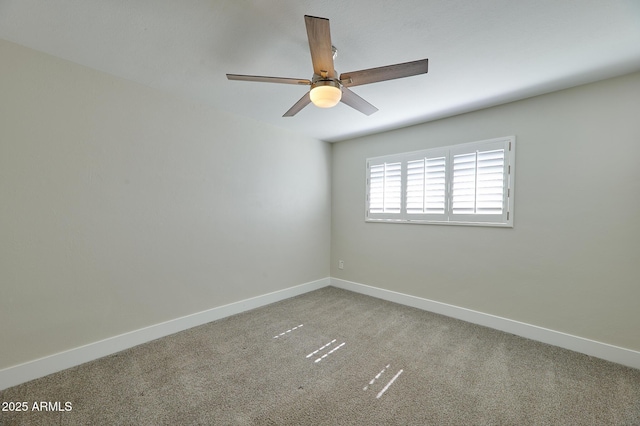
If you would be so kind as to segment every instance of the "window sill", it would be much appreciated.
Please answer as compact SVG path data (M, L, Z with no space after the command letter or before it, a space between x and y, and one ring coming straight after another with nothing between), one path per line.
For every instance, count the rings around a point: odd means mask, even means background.
M389 219L379 219L365 218L365 222L370 223L379 223L402 224L427 225L437 225L460 226L470 226L489 227L510 228L514 228L513 223L487 222L470 222L442 221L420 220Z

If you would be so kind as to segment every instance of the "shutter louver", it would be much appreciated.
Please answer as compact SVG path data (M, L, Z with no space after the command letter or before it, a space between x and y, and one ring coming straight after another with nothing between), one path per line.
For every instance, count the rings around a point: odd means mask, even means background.
M407 214L444 214L445 210L445 177L446 157L440 157L436 158L426 158L407 162Z
M425 213L432 214L444 214L445 210L446 178L445 174L446 170L446 157L441 157L437 158L426 158L426 165L425 206Z
M424 212L425 204L425 159L407 161L407 187L406 210L408 214L420 214Z
M475 198L476 176L476 152L467 154L455 155L453 158L453 179L452 202L452 214L471 214L475 213Z
M392 213L400 213L401 207L401 162L395 163L384 163L370 166L369 189L369 214Z
M500 149L494 151L478 152L477 157L477 179L476 202L476 214L489 214L500 215L503 213L504 185L504 150Z
M454 155L453 174L452 214L494 214L499 215L503 214L504 184L504 149Z
M402 191L401 172L402 170L400 161L396 163L385 163L384 201L384 213L400 213L401 209L401 195Z
M369 213L376 214L383 212L384 204L384 164L370 166L369 189Z

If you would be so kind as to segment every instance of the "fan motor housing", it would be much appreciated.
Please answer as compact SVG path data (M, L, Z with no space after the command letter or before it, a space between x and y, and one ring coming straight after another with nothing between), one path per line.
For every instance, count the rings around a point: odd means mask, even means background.
M330 78L326 78L318 77L316 80L315 75L313 81L312 79L311 89L322 86L331 86L335 87L339 89L341 86L340 82L336 79Z

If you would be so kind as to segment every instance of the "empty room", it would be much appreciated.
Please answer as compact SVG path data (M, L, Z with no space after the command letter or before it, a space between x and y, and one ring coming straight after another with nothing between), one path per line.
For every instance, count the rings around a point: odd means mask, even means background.
M636 0L331 1L143 0L0 0L0 426L117 424L310 425L640 425L640 2Z

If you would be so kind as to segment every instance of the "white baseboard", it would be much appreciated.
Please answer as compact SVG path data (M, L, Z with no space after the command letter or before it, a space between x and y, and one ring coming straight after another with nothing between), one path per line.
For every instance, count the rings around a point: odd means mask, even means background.
M21 364L0 370L0 390L4 389L72 367L166 336L197 326L305 293L328 286L331 282L329 277L285 289L207 310L143 328L48 356Z
M0 370L0 390L4 389L69 368L178 332L213 321L322 288L330 285L339 288L432 312L517 335L638 369L640 369L640 352L607 344L520 322L427 299L335 278L325 278L318 280L200 312L109 338L21 364Z
M595 357L634 368L640 369L640 352L548 329L525 323L435 301L379 288L335 278L331 278L331 285L335 287L367 295L389 301L439 314L495 329Z

